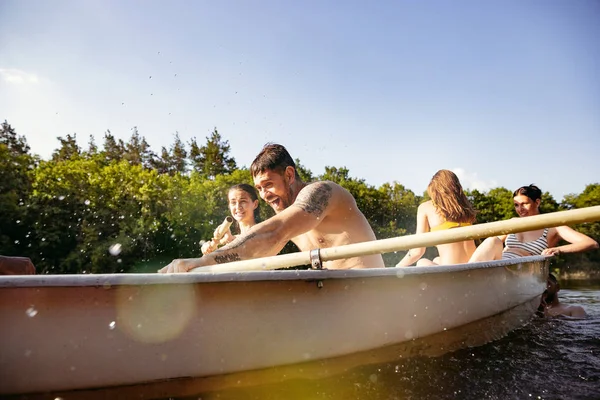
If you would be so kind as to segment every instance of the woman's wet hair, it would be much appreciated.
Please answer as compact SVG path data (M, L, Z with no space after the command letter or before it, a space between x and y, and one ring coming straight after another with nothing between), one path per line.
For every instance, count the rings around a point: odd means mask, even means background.
M228 196L231 191L243 191L247 193L250 197L252 201L258 201L258 194L256 189L251 185L244 183L240 183L242 184L237 184L230 187L227 192ZM258 206L254 211L254 219L258 224L260 217L260 211Z
M446 170L439 170L433 177L427 188L427 191L436 209L447 221L456 222L466 222L471 223L475 221L476 217L476 211L471 203L465 194L458 178L452 171Z
M542 195L542 191L538 187L533 184L531 184L527 186L523 186L514 191L513 196L514 197L519 196L517 195L522 195L526 196L535 202L537 199L541 199Z

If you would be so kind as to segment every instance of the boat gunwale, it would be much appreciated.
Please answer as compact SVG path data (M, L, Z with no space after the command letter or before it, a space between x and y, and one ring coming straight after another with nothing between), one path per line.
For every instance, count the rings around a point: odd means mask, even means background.
M0 276L0 288L37 287L77 287L98 286L108 288L116 286L213 283L224 282L277 281L283 281L302 280L309 281L335 279L371 278L395 276L399 278L412 275L423 275L465 271L488 268L503 267L525 263L536 262L542 262L553 257L537 255L510 259L461 264L433 266L397 267L362 269L334 270L317 270L313 269L301 270L269 270L215 273L195 272L184 274L161 274L157 273L147 274L128 273L112 274L88 274Z

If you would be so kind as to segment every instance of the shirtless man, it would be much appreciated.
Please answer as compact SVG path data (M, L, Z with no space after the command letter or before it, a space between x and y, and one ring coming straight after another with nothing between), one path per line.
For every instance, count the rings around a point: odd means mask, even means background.
M549 274L547 282L547 288L542 297L538 312L543 313L544 316L556 317L557 316L566 316L574 318L586 318L586 311L580 306L574 305L568 305L560 303L558 296L558 292L560 291L560 286L556 278L553 274Z
M250 166L255 186L261 198L273 208L276 215L265 221L253 226L250 230L219 250L199 258L173 260L169 265L158 271L162 273L188 272L194 268L235 261L276 255L289 240L293 241L301 251L330 247L375 240L374 232L357 206L354 198L348 191L337 184L329 181L306 183L300 179L293 159L283 146L276 144L266 144ZM324 262L323 267L329 269L371 268L384 268L383 257L378 254Z

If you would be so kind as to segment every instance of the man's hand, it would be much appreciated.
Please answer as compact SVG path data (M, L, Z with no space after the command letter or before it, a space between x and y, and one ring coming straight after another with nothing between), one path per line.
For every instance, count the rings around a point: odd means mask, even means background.
M197 266L195 262L199 259L174 259L171 263L157 271L160 273L184 273L189 271Z

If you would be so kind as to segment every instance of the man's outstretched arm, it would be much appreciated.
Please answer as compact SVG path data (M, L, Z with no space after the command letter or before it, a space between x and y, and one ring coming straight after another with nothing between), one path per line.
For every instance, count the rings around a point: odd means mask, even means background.
M168 265L160 270L161 273L182 272L187 272L194 268L260 257L272 256L277 254L289 240L313 229L323 220L331 208L335 189L330 182L318 182L309 185L302 189L295 201L291 206L269 219L254 226L245 234L238 236L235 240L218 250L200 258L178 259L174 260Z

